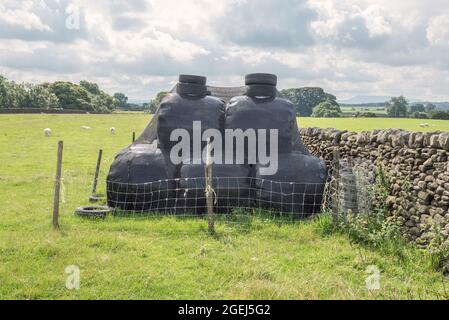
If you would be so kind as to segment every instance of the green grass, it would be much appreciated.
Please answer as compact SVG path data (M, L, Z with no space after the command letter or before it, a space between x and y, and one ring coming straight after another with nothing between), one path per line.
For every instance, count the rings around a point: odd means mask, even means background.
M350 113L354 114L358 112L369 112L377 114L386 114L386 109L383 107L373 107L367 106L357 107L345 106L341 106L341 108L342 112L346 113Z
M115 153L131 142L132 131L141 132L149 120L149 116L140 114L118 115L0 115L0 299L105 299L109 298L178 299L241 299L278 299L317 298L321 299L418 298L442 298L445 291L441 274L433 270L429 258L423 253L413 249L407 249L407 258L379 250L373 250L351 243L344 234L324 234L325 218L312 221L285 222L265 217L223 219L217 222L217 237L208 236L206 220L196 218L152 217L109 217L103 221L82 219L74 216L73 211L77 206L87 204L98 149L104 149L100 188L104 190L104 178ZM64 157L63 168L64 184L60 219L61 231L54 231L51 226L52 193L57 141L64 140ZM366 268L372 264L381 269L381 290L370 292L365 288ZM81 268L80 290L67 290L65 268L70 265L77 265ZM53 130L53 136L45 139L43 131L47 126ZM118 130L114 137L108 133L112 125ZM92 126L92 131L81 131L81 125ZM303 119L301 123L309 121L318 123L317 119Z

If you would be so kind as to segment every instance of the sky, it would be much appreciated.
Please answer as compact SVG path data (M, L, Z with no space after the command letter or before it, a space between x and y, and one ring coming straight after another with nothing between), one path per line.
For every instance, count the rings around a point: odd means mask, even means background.
M83 79L98 83L107 93L123 92L132 100L150 100L157 92L172 88L180 73L207 75L210 85L243 86L244 74L254 72L265 72L278 74L278 88L318 86L335 95L341 100L360 95L405 96L410 98L431 101L449 101L449 0L443 0L223 0L122 0L36 0L32 1L0 0L0 73L11 80L37 83L60 80L78 82Z

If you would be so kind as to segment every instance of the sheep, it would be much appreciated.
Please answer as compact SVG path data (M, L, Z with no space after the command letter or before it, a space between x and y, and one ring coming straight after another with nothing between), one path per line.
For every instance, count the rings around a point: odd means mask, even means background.
M81 128L82 130L86 130L86 131L91 129L91 127L87 126L82 126Z
M52 133L52 130L49 128L45 128L44 130L44 134L46 137L50 137Z
M115 135L116 131L115 127L111 127L110 129L110 133L113 135Z
M431 126L427 123L423 123L419 125L421 126L419 127L424 127L422 128L427 127Z

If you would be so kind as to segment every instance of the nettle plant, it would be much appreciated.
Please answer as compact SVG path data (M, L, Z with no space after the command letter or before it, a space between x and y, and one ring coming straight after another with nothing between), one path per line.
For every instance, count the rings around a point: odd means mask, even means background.
M442 270L444 274L449 275L449 238L445 239L440 226L436 224L432 224L430 231L433 235L432 239L429 244L429 250L431 257L433 266L435 269Z

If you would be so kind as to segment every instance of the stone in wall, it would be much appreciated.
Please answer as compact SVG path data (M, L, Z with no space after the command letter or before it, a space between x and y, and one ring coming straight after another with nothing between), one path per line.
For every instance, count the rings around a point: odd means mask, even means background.
M383 164L389 176L391 185L391 194L387 201L391 215L401 222L402 228L409 239L421 245L426 245L431 239L436 229L447 240L449 232L449 164L448 160L449 146L449 132L412 132L396 129L355 132L343 131L335 129L303 128L300 131L304 143L309 149L311 153L324 159L328 166L332 160L332 154L335 149L339 150L342 158L360 158Z

